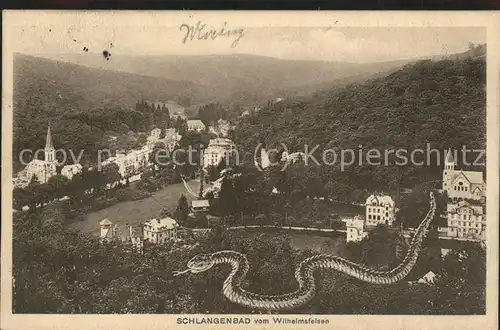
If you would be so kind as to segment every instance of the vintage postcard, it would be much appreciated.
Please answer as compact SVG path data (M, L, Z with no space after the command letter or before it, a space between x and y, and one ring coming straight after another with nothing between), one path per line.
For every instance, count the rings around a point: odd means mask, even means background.
M2 159L2 228L1 329L210 329L229 328L282 329L497 329L498 295L500 16L494 12L370 12L6 11L3 16Z

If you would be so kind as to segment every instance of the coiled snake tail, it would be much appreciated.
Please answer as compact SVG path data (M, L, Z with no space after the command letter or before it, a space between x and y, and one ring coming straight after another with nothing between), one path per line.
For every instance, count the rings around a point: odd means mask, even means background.
M267 310L284 310L296 308L309 302L316 295L316 286L313 274L316 270L325 269L332 269L365 282L376 284L390 284L400 281L407 276L417 261L427 230L435 214L436 206L434 195L430 192L430 208L427 214L418 227L405 256L399 265L388 271L378 271L334 255L324 254L316 255L303 260L296 269L295 276L299 288L292 292L279 295L268 295L249 292L242 288L242 283L249 269L249 263L245 255L235 251L220 251L210 254L197 255L188 262L188 268L185 272L189 271L196 273L206 271L216 264L229 264L232 268L230 273L224 282L222 291L225 297L234 303L251 308ZM174 275L182 274L178 272Z

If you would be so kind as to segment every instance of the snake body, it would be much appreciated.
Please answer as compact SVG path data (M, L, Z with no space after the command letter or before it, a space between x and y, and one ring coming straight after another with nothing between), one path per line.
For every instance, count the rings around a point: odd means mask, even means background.
M434 195L430 192L430 207L427 214L418 227L404 258L398 266L388 271L378 271L334 255L324 254L316 255L303 260L296 269L295 275L299 288L293 292L279 295L268 295L249 292L242 288L242 283L249 269L249 263L245 255L235 251L219 251L211 254L197 255L188 262L188 270L174 274L177 275L189 271L196 273L205 271L217 264L228 264L233 268L224 282L222 291L225 297L234 303L251 308L267 310L284 310L296 308L309 302L316 294L316 284L313 274L316 270L325 269L332 269L365 282L376 284L392 284L401 280L406 277L416 263L424 239L428 228L435 214L436 207Z

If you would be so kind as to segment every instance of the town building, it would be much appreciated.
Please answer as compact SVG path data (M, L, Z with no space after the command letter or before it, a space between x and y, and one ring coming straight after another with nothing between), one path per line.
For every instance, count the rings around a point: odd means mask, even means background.
M109 242L113 241L120 242L123 244L129 244L141 250L143 246L142 238L142 234L140 228L135 228L127 224L123 226L118 226L117 224L113 224L110 220L106 218L100 222L100 237L101 241L105 241Z
M77 163L78 164L68 165L63 167L61 171L61 175L66 176L70 181L73 177L73 176L81 172L83 168L82 165Z
M168 151L171 152L177 147L182 137L180 134L178 134L174 128L168 128L170 129L166 129L165 136L164 138L160 140Z
M297 152L288 154L285 150L282 154L281 159L281 161L287 162L288 163L293 164L299 161L303 161L307 158L305 153L301 152Z
M209 166L218 166L220 162L224 159L228 162L230 162L234 156L233 153L236 149L236 145L230 139L226 138L218 138L209 140L209 145L205 149L203 153L203 167L205 168Z
M170 138L174 139L178 141L183 137L179 134L178 133L175 128L167 128L165 131L165 138Z
M56 151L53 144L51 133L51 128L49 123L47 130L46 141L44 152L44 160L34 159L21 171L13 179L13 183L14 187L26 187L31 181L33 177L36 177L39 183L47 183L49 179L57 174L57 166L58 164L55 155ZM81 172L82 168L81 164L75 164L73 165L66 165L61 169L61 174L71 179L77 173Z
M486 184L483 178L483 172L471 171L455 170L455 161L450 148L446 156L443 172L443 182L442 189L447 192L449 198L454 199L467 199L480 200L485 198Z
M433 284L435 280L437 275L432 271L430 271L426 273L426 274L416 281L408 281L409 284L420 284L431 285Z
M118 171L124 179L132 176L140 172L148 166L150 162L149 157L152 150L147 145L138 150L133 150L127 153L123 151L116 152L115 156L109 158L102 162L102 167L103 167L111 163L115 163L118 167Z
M209 201L207 200L193 200L191 206L192 212L195 216L198 215L208 214L210 208Z
M348 218L344 220L346 227L346 242L356 242L360 241L365 238L368 234L365 224L365 219L359 216L355 216L354 218Z
M447 203L447 215L448 237L470 238L486 240L486 216L484 206L476 203L465 200L463 200L456 203Z
M197 120L197 119L195 120L189 120L187 121L188 131L194 131L199 132L204 131L206 127L205 126L201 120Z
M229 122L225 120L221 119L219 119L216 124L215 129L215 133L220 137L227 137L230 129L231 129L231 126Z
M156 143L160 140L161 132L162 132L160 128L153 128L151 132L147 139L146 146L147 144L148 148L152 149Z
M373 225L384 224L391 227L395 218L395 202L390 196L386 195L376 195L372 194L372 195L368 197L365 204L366 210L366 225Z
M161 219L153 219L145 223L143 227L144 236L144 240L151 242L149 243L159 244L177 240L177 231L179 226L177 222L173 219L169 217L166 217Z

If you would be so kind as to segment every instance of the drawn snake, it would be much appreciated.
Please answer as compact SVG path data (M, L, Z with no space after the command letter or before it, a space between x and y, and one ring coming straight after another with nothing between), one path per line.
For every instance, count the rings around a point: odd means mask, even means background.
M430 207L427 214L418 227L405 256L401 263L393 269L388 271L379 271L350 261L337 256L325 254L316 255L303 260L296 269L295 277L300 287L294 292L278 295L269 295L253 293L245 290L241 286L249 269L249 263L245 255L235 251L220 251L209 254L199 254L188 261L186 270L174 272L174 276L189 272L194 273L199 273L207 271L215 265L220 264L228 264L233 268L224 282L222 291L225 297L232 302L246 307L271 311L292 309L308 303L316 295L316 286L313 274L318 269L333 269L339 272L353 277L365 282L376 284L392 284L401 280L406 277L416 263L428 228L435 214L436 208L435 197L431 191L430 196Z

